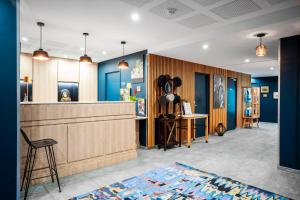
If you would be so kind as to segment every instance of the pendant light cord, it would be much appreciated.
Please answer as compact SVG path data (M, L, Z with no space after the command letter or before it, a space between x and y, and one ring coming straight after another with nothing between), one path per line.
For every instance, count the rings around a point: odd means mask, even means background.
M260 47L262 44L262 37L260 37Z
M86 39L87 35L85 35L85 56L86 54Z
M40 49L42 49L42 26L40 26Z
M125 58L124 53L124 45L126 44L123 44L123 60Z

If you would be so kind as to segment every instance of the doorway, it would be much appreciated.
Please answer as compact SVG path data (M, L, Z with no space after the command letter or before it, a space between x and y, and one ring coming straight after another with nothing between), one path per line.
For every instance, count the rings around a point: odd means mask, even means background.
M227 130L232 130L236 128L236 106L237 88L237 82L235 78L228 77L227 80Z
M106 84L105 93L105 100L108 101L119 101L120 99L120 94L121 78L119 70L114 72L106 73L105 76L105 86Z
M209 75L205 74L197 73L195 73L195 113L206 114L210 113L209 112ZM196 122L196 137L200 137L205 136L205 119L197 119Z

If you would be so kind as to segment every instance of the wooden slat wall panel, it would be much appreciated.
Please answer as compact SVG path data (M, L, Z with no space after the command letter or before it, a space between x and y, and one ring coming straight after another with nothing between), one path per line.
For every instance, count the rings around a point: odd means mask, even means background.
M210 93L209 124L209 130L211 134L214 133L214 130L218 123L223 123L225 126L227 122L227 107L220 109L213 109L213 74L219 74L224 75L226 78L225 84L227 89L227 77L237 78L237 127L241 127L241 123L242 111L241 107L242 105L241 86L249 86L251 83L251 76L249 75L236 72L224 69L213 67L176 59L161 56L152 54L148 54L148 78L147 76L148 83L148 130L147 147L153 147L155 143L155 131L154 133L155 125L155 118L158 111L158 105L157 100L158 96L157 79L161 74L169 74L172 76L180 76L183 82L182 86L178 89L178 93L181 97L181 98L191 102L192 109L194 112L194 100L195 92L194 90L195 74L197 72L205 74L209 74L210 80Z

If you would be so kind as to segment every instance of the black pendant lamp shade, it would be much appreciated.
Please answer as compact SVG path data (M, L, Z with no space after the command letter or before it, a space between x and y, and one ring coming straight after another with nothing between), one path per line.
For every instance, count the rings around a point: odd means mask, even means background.
M124 45L127 43L125 41L121 41L121 43L123 46L123 58L118 64L118 68L121 69L128 69L129 67L129 65L127 61L125 60L124 55Z
M85 49L84 47L85 52L83 56L80 57L80 62L82 63L89 64L93 63L92 62L91 56L90 58L86 53L86 37L90 35L87 33L83 33L83 34L85 38Z
M42 27L46 25L42 22L37 22L37 24L40 28L40 48L37 50L33 52L33 59L39 60L41 61L48 60L49 58L49 56L47 52L42 49Z

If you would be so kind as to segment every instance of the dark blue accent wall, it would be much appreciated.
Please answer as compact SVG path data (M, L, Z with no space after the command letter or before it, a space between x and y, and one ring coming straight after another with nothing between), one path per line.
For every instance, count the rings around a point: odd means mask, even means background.
M18 36L19 31L18 26L19 4L19 0L0 0L0 39L1 49L0 58L1 62L0 66L1 70L0 87L1 94L0 103L1 110L0 121L1 124L0 129L1 138L0 139L0 159L2 163L0 172L1 182L0 180L1 195L1 199L19 199L19 136L18 132L19 126L18 112L19 104L19 72L18 68L19 52L19 40Z
M141 91L137 95L138 98L144 98L146 104L146 82L147 72L146 68L147 58L147 50L135 53L125 56L125 58L129 65L129 69L121 70L118 69L118 65L119 61L123 58L116 58L102 62L98 63L98 100L101 101L105 101L106 99L106 74L113 72L120 71L121 75L121 88L126 88L126 84L131 82L131 71L135 65L137 59L143 59L144 67L144 81L140 83L132 83L132 94L133 96L133 91L137 86L141 86Z
M280 133L280 166L286 167L294 169L300 170L300 35L296 36L280 39L280 117L279 121Z
M269 93L267 97L263 97L263 94L261 94L260 99L260 121L265 122L270 122L277 123L278 121L278 99L274 99L273 96L273 92L278 92L278 78L279 77L276 76L272 77L260 77L252 78L251 81L252 86L260 87L263 86L269 86Z

